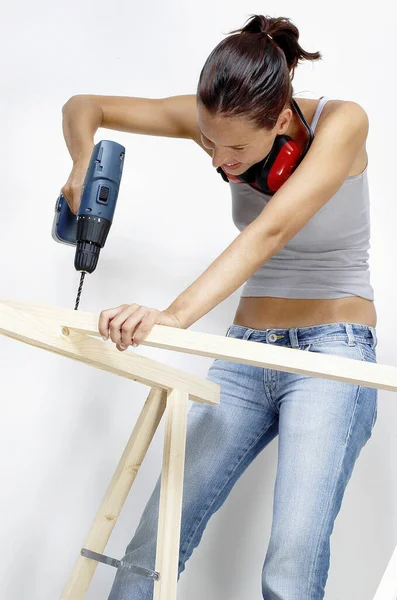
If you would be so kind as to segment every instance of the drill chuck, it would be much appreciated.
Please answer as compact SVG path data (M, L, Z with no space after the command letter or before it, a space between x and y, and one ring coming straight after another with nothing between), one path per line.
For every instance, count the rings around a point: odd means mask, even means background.
M83 271L90 274L95 270L97 265L101 248L104 247L111 224L111 222L106 219L92 215L77 215L76 249L74 263L76 271Z

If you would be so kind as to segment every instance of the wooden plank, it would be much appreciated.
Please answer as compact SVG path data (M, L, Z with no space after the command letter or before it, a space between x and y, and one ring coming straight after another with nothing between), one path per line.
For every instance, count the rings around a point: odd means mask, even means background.
M155 325L142 344L170 350L228 360L268 368L350 383L391 391L397 391L397 366L372 363L330 355L318 354L306 351L243 340L177 328ZM3 305L24 306L36 314L45 314L68 327L91 336L100 336L98 329L99 314L46 306L7 299L0 301ZM129 354L133 354L132 346L128 348Z
M219 385L210 381L132 352L120 352L114 344L107 344L79 331L62 327L54 312L48 318L46 310L36 311L30 311L20 306L0 302L0 333L23 342L85 363L100 369L147 385L161 388L169 391L176 388L189 394L191 399L200 403L219 404L220 398Z

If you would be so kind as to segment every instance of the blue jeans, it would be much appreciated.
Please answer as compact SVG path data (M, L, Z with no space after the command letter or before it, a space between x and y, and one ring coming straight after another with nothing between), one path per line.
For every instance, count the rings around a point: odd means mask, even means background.
M188 413L178 579L194 549L199 543L209 519L222 505L238 479L261 451L278 435L278 461L274 495L272 529L262 571L262 594L264 600L323 600L330 561L330 538L345 490L360 452L370 437L377 417L377 389L354 384L291 373L223 360L215 359L209 369L207 379L220 384L221 400L219 405L193 404ZM376 332L374 327L351 323L332 323L308 327L258 330L237 325L229 326L226 336L230 337L376 363ZM128 545L123 560L155 570L160 475L136 531ZM154 580L118 569L108 600L152 600Z

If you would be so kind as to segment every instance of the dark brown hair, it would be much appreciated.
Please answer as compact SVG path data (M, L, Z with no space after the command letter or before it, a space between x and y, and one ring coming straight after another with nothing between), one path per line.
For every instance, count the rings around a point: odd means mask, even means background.
M308 53L298 44L299 32L297 28L288 18L280 17L276 18L260 15L252 15L245 26L241 29L231 31L229 36L217 45L207 59L200 74L197 90L197 98L210 114L219 114L230 117L243 116L253 123L253 127L263 128L270 130L274 127L281 112L291 101L293 93L292 81L298 61L323 59L320 52ZM274 39L268 38L267 33Z

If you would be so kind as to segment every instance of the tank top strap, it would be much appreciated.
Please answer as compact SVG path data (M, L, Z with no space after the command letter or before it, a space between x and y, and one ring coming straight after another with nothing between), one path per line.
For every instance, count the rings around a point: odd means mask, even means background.
M311 126L312 131L313 133L316 127L323 108L326 103L330 98L326 96L322 96L319 101L315 112Z

